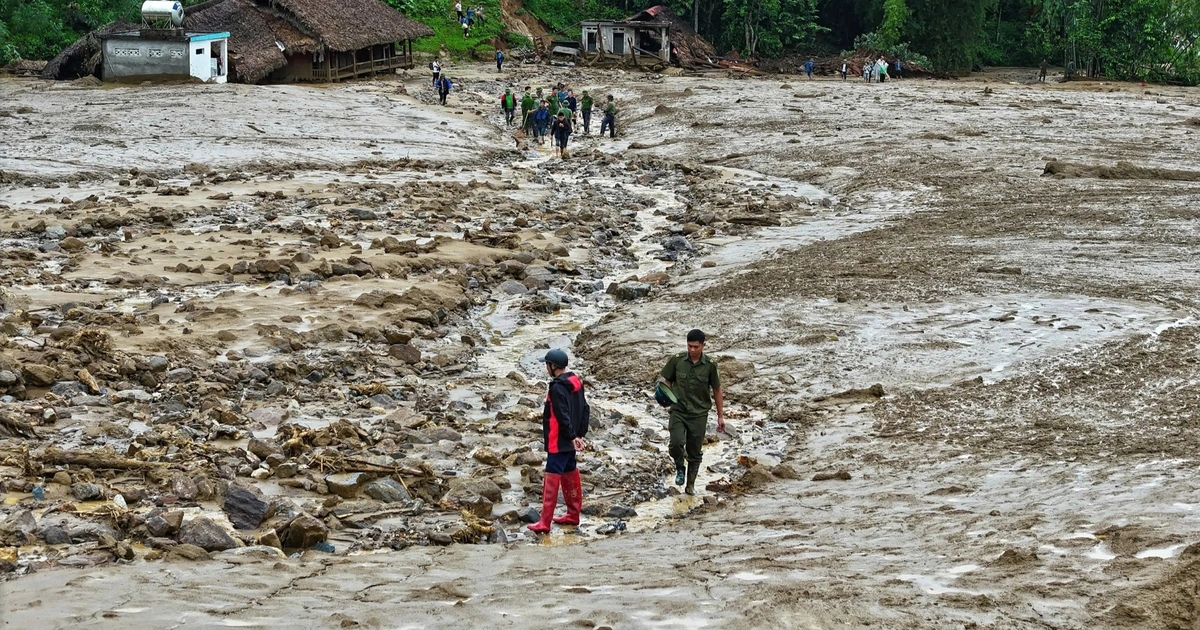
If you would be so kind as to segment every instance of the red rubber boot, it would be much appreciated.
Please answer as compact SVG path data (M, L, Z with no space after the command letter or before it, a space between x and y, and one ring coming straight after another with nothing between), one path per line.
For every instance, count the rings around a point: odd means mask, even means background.
M528 530L537 533L549 533L551 529L551 523L554 513L562 480L562 475L545 472L543 488L543 502L539 522L528 526Z
M564 500L568 511L564 516L552 519L555 524L577 526L580 522L580 514L582 506L582 489L580 473L577 469L562 475L562 489Z

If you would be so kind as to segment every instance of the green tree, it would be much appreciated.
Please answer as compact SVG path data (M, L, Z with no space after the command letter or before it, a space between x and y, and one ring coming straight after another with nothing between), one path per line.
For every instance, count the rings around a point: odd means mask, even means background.
M911 13L904 0L885 0L883 7L884 19L877 32L877 44L885 49L894 47L900 44L904 35L906 23Z

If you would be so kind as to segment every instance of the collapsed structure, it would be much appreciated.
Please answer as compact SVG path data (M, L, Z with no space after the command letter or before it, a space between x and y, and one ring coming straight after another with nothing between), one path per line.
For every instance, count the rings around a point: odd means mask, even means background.
M229 80L247 83L315 81L331 82L378 74L413 67L412 40L434 34L428 26L409 19L379 0L343 0L333 3L322 0L210 0L188 8L181 25L187 33L228 33L227 68L222 60L220 71L228 74ZM49 63L42 77L56 79L72 79L103 73L103 40L115 33L128 33L140 30L136 24L116 23L82 38Z
M717 55L714 47L697 34L686 21L680 18L666 6L658 5L645 10L625 20L587 20L580 23L581 34L578 42L555 41L551 53L578 58L585 66L609 63L627 63L657 65L676 65L689 68L714 66Z

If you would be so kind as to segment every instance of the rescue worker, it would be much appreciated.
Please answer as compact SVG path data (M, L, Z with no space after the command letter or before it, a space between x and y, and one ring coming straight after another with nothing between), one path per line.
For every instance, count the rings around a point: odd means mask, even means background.
M609 130L610 138L615 138L615 117L617 114L617 107L615 103L614 96L610 94L607 98L607 102L605 106L600 132L600 136L604 135L606 128Z
M524 95L521 100L522 120L524 123L528 117L530 112L535 108L536 102L530 92L530 87L526 86Z
M581 109L584 131L585 135L590 135L590 124L592 109L594 104L594 100L589 94L589 90L583 90L579 104Z
M505 92L500 99L502 108L505 114L506 124L508 126L512 126L515 116L515 111L517 103L517 99L513 93L511 88L506 88Z
M584 440L587 430L589 412L583 389L583 382L578 375L566 371L568 356L562 349L552 349L543 357L547 371L551 378L544 407L542 421L544 444L547 454L543 486L542 508L539 522L528 526L529 531L537 533L550 533L552 523L575 526L579 524L582 505L582 488L576 453L586 447ZM561 487L568 513L558 518L553 517Z
M706 334L696 328L687 334L687 352L676 354L667 363L660 373L660 381L670 388L678 402L670 407L668 430L670 435L669 453L674 461L676 470L675 485L684 485L686 480L685 493L695 495L695 483L702 461L702 446L707 428L708 415L715 399L717 414L717 432L724 432L724 398L717 365L715 361L703 353L706 341Z

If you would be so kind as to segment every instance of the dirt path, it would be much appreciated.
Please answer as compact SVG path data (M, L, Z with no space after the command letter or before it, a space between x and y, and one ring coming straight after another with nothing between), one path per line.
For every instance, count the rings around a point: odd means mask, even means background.
M646 299L618 303L587 298L574 279L562 294L581 301L553 316L483 293L454 330L496 342L476 351L433 336L419 343L447 357L441 368L463 361L465 371L418 373L437 387L417 391L424 398L452 399L430 415L479 417L462 428L468 449L438 443L421 452L441 470L464 465L475 447L495 440L499 448L520 448L511 424L486 423L536 390L503 377L510 366L532 378L538 349L578 333L571 320L597 322L580 333L574 349L589 377L603 384L600 407L632 419L601 427L596 485L610 487L624 457L662 448L660 421L646 404L644 387L694 325L712 334L710 351L721 360L741 436L710 447L708 481L738 477L737 455L786 465L748 495L709 492L722 500L687 514L700 504L671 494L653 501L653 484L627 490L642 501L627 533L597 535L598 518L579 536L556 536L543 544L416 546L384 554L332 556L311 551L293 559L254 560L224 551L213 562L146 561L83 568L47 567L2 584L5 621L17 627L1184 628L1196 623L1194 534L1200 493L1192 474L1200 399L1196 204L1200 185L1187 177L1159 177L1196 169L1190 158L1200 101L1195 90L1073 83L1066 86L903 80L889 85L791 79L590 74L525 68L495 78L486 69L465 68L455 108L427 106L432 97L412 80L400 110L414 149L437 161L439 173L412 186L453 179L463 204L443 213L431 207L447 235L522 216L548 226L526 238L541 253L566 243L569 259L623 282L665 271ZM188 142L115 144L128 130L97 132L99 156L77 137L49 147L48 155L76 154L78 165L52 168L25 159L4 165L24 179L0 191L6 218L24 224L45 213L36 201L65 192L74 199L116 183L67 183L51 192L39 181L150 163L161 152L227 169L257 160L297 160L325 140L292 137L276 150L267 141L237 153ZM619 139L577 138L575 160L545 163L506 144L492 97L512 82L564 81L616 96L622 104ZM311 195L309 178L422 199L403 187L412 174L402 167L269 170L237 192ZM398 274L327 286L327 304L352 304L364 285L402 293L411 283L435 283L443 267L475 264L479 252L440 250L389 262L407 266L403 287ZM382 133L391 118L372 105L391 98L374 82L327 91L294 89L330 112L342 97L358 103L362 125ZM249 245L186 236L155 266L199 263L192 247L232 262ZM380 148L330 138L333 162L406 156L409 142L400 131ZM89 103L105 91L36 92L4 87L40 113ZM236 303L249 329L281 314L267 294ZM41 134L62 124L50 116L19 114L27 134L16 140L30 156ZM346 211L330 204L272 210L314 222ZM225 106L254 113L278 106L249 89ZM384 235L357 229L327 256L356 256L352 248ZM68 299L71 288L31 282L26 300ZM80 269L36 268L40 279L80 278ZM214 336L231 321L200 318L194 330ZM333 398L302 401L304 413L326 406L348 414ZM387 230L422 230L402 209ZM369 305L347 306L347 318L385 315ZM672 235L687 235L691 252L659 245ZM505 490L504 507L520 505L520 482ZM349 346L316 345L306 353L350 353ZM1083 166L1042 175L1055 158ZM210 204L205 195L180 198L183 209ZM587 233L556 217L585 216ZM369 402L351 416L372 427ZM190 271L168 272L172 284L186 286ZM182 137L197 136L201 123L185 123ZM285 106L302 118L303 98ZM118 340L133 351L145 340Z

